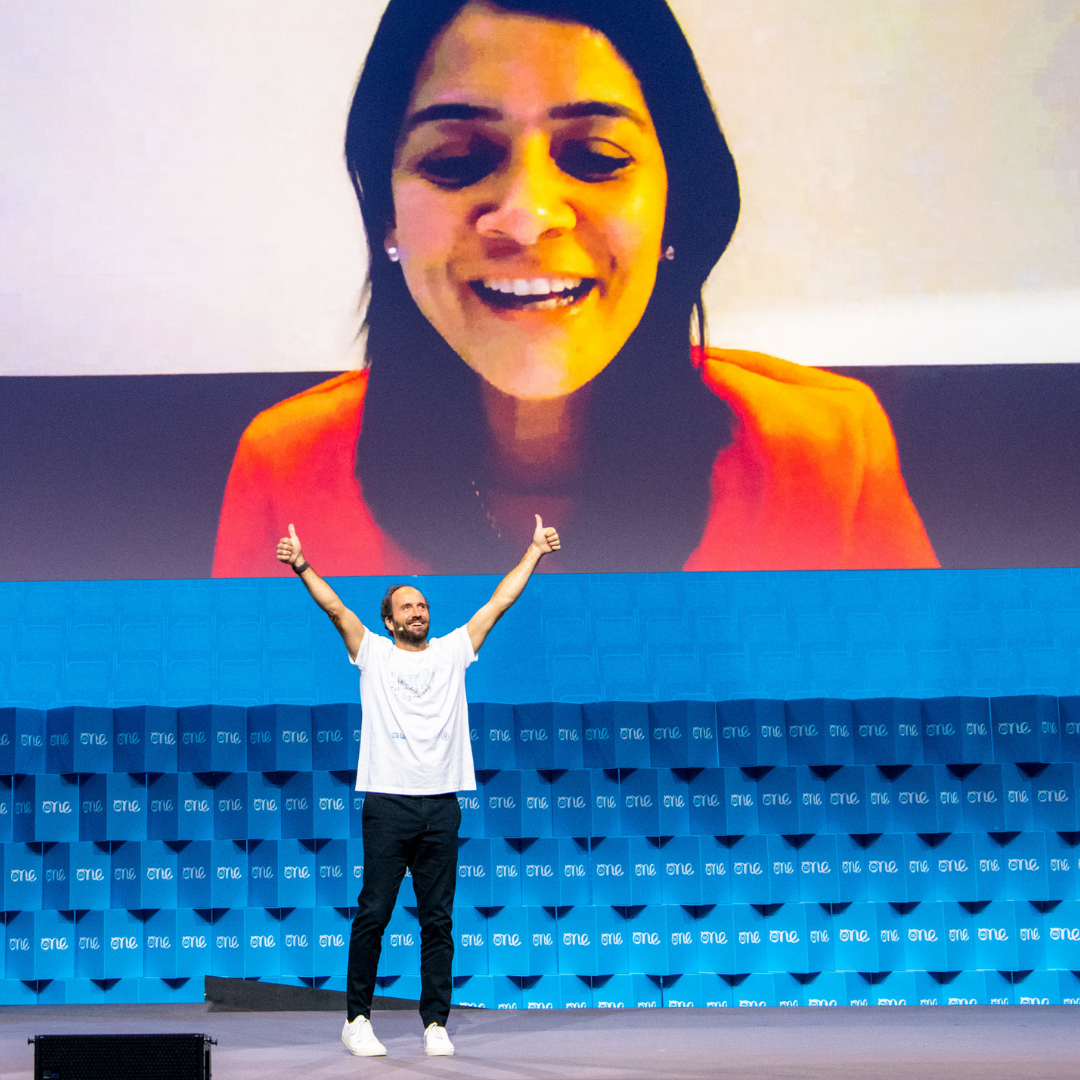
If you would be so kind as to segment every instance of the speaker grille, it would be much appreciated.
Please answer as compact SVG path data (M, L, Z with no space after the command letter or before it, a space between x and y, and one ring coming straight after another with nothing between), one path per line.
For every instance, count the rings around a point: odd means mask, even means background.
M203 1034L168 1034L37 1035L33 1040L35 1047L35 1080L169 1080L210 1080L210 1038Z

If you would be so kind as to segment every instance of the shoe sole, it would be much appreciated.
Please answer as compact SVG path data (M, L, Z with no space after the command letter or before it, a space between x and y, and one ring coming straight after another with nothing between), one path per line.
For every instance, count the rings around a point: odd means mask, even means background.
M455 1052L454 1050L432 1049L425 1048L425 1054L428 1056L454 1056Z

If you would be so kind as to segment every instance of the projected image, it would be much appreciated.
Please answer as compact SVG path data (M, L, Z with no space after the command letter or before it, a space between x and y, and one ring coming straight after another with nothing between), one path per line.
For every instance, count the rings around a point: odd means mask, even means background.
M711 0L332 0L302 8L278 0L106 6L59 0L53 5L0 5L0 90L13 151L0 169L0 488L10 581L254 577L288 574L271 555L291 521L320 574L499 573L521 553L537 513L558 526L564 547L549 573L1080 566L1080 198L1075 5L945 4L867 5L861 0L719 5Z
M391 0L368 55L349 116L346 152L371 251L366 371L345 374L261 414L241 440L225 494L214 563L217 577L267 574L266 550L288 521L296 520L324 573L492 572L526 541L532 511L559 522L567 538L563 571L635 571L935 566L936 557L904 485L890 423L870 390L856 381L755 353L691 347L691 325L704 340L701 288L732 237L740 207L737 173L688 43L664 0L413 3Z

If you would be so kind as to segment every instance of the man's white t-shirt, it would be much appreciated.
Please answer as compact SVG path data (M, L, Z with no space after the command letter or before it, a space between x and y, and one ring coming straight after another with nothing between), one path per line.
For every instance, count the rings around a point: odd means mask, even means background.
M464 679L466 668L477 658L465 625L442 638L429 639L428 648L419 652L397 648L393 641L366 629L353 663L359 668L362 723L356 790L393 794L428 795L476 789Z

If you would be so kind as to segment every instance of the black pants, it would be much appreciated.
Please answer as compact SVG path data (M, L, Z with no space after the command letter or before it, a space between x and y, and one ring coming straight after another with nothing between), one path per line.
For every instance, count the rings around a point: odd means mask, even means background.
M363 810L364 880L351 933L347 978L347 1015L350 1022L358 1016L369 1017L383 935L407 867L412 871L421 932L421 995L419 1011L425 1028L433 1022L445 1026L451 1006L453 945L452 914L457 874L458 832L462 816L455 793L426 796L367 793Z

